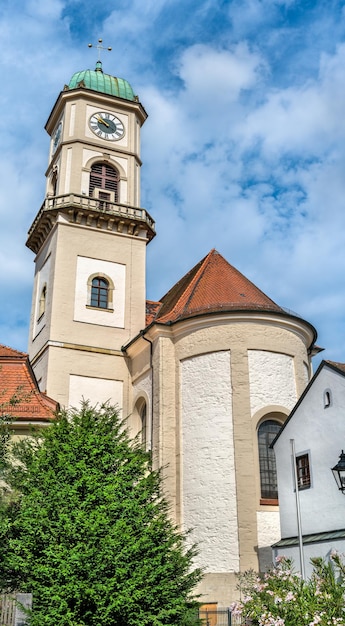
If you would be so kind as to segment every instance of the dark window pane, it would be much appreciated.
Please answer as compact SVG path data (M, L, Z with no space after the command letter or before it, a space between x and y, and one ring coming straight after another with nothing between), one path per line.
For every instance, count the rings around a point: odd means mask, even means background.
M146 447L147 427L147 419L146 404L145 404L141 412L141 418L142 424L141 437L142 445L143 443Z
M270 446L276 435L280 431L281 425L277 422L273 420L267 420L261 424L258 430L259 463L260 467L261 498L266 499L277 499L278 495L276 469L276 464L274 450Z
M311 484L310 473L309 456L307 453L296 458L297 477L298 485L298 489L305 489L310 488Z
M109 285L107 280L101 277L97 277L92 280L91 293L91 298L90 302L91 306L102 308L108 308L108 303Z

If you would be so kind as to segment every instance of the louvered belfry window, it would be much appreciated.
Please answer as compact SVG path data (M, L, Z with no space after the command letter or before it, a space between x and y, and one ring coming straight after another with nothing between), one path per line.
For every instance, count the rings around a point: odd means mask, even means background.
M90 179L89 192L89 196L92 196L95 188L106 190L114 192L115 202L118 202L119 178L119 172L114 168L104 163L94 163L91 168Z

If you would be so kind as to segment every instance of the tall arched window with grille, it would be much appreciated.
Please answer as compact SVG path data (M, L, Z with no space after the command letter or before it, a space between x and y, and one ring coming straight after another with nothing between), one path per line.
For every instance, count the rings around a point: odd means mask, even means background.
M119 181L120 177L117 169L105 163L98 163L93 164L91 167L89 190L89 196L97 196L101 201L115 202L119 202Z
M280 431L281 425L278 421L272 420L266 420L259 425L258 432L258 441L259 459L260 473L261 495L261 499L266 500L278 500L278 495L277 480L276 463L274 450L270 446L278 432Z
M91 294L90 305L94 307L103 308L108 308L109 292L109 283L104 277L97 276L92 279L91 290Z

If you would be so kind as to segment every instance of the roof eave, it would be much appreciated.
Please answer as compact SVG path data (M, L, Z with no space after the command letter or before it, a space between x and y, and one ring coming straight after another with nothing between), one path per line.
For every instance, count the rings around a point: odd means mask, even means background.
M272 449L280 437L282 433L290 421L312 386L317 378L324 367L328 367L334 371L345 377L345 371L336 366L335 364L326 360L322 360L316 371L305 388L280 430L279 432L271 443L270 446Z
M154 326L171 327L183 322L203 317L210 317L240 314L246 317L258 316L258 314L266 316L273 315L287 319L291 319L308 328L310 332L311 340L307 350L311 353L317 337L317 332L314 326L299 316L287 312L282 309L278 310L274 309L252 309L236 307L231 308L227 308L214 310L204 310L193 314L187 315L183 314L179 317L169 320L159 319L159 318L152 321L125 345L120 348L125 353L129 350L131 346L150 331Z

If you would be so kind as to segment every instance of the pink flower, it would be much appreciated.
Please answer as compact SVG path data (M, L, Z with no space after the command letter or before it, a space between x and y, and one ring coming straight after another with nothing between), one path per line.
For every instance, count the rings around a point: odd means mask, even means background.
M292 601L296 599L295 594L294 596L293 592L289 591L286 596L285 599L287 602Z
M285 561L286 557L283 555L278 556L280 555L278 555L275 560L277 564L281 563L281 562Z
M230 607L231 613L236 616L242 616L243 604L240 602L235 602L230 605Z

